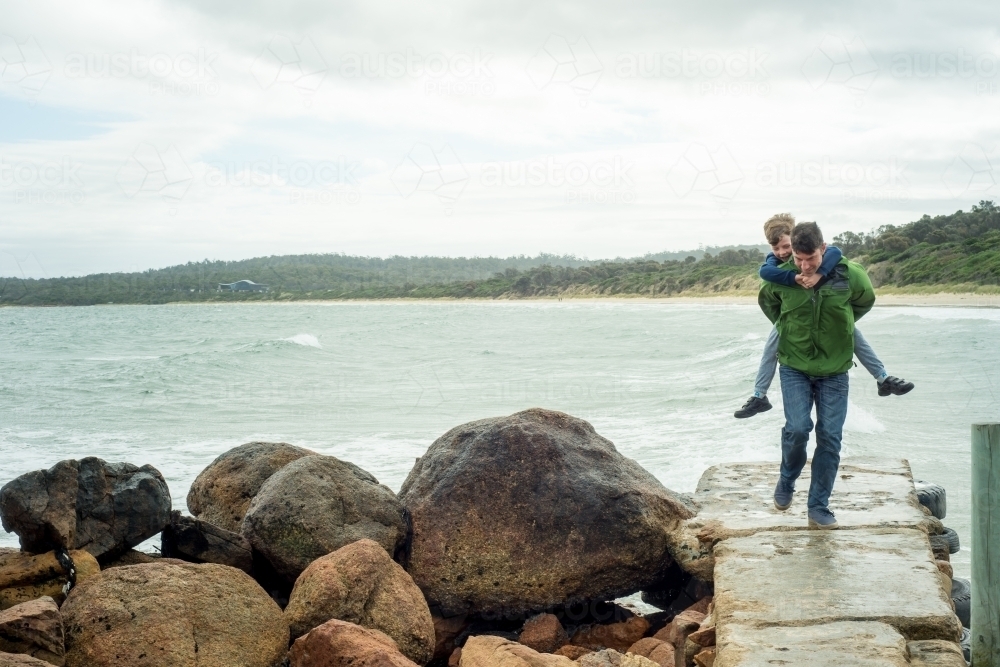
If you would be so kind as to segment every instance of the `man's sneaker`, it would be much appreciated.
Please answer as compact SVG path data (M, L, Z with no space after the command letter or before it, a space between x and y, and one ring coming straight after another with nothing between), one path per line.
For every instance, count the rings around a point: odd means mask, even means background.
M892 376L888 376L885 380L877 383L879 396L899 395L903 395L914 389L914 383Z
M839 526L834 515L829 509L824 508L808 509L808 520L809 528L814 529L835 529Z
M794 482L787 481L779 475L779 479L774 494L774 503L776 508L783 511L788 509L791 505L794 492Z
M733 415L737 418L746 418L751 417L759 413L772 409L772 406L766 396L761 397L751 396L740 410L736 411Z

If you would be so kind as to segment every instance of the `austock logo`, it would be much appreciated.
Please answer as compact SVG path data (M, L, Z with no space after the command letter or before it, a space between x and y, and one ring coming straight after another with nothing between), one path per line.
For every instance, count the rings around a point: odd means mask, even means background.
M444 206L447 213L451 213L455 204L469 181L469 173L450 145L444 145L439 151L435 151L429 144L418 142L391 174L390 178L398 193L406 199L418 192L426 192L435 195Z
M51 75L52 67L47 57L33 37L29 37L21 42L6 34L0 34L0 79L3 83L19 86L23 92L30 94L37 94L43 87Z
M131 199L142 193L158 194L169 202L177 202L183 198L191 184L194 176L173 143L161 152L152 143L141 143L116 174L116 181L127 198Z
M596 86L603 72L603 65L585 37L581 36L576 42L572 43L564 36L551 34L543 46L529 62L526 69L529 77L540 91L552 85L565 85L580 95L588 95Z
M683 198L694 192L704 192L725 211L736 196L745 179L744 173L724 143L713 151L701 143L691 143L669 170L667 176L668 183L675 195Z

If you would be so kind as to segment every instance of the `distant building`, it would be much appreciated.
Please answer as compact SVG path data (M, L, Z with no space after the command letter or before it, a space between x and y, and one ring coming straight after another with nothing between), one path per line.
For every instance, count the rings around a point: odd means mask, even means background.
M249 280L240 280L233 283L218 283L218 291L246 291L261 292L269 290L267 285L259 284Z

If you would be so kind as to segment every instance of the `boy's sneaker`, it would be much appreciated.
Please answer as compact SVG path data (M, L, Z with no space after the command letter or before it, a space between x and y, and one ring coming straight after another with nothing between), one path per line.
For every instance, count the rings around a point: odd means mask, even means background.
M748 418L760 413L772 409L772 406L766 396L761 397L751 396L740 410L736 411L733 415L737 418Z
M774 503L776 508L783 511L788 509L791 505L794 492L794 482L789 482L779 475L779 479L774 494Z
M879 396L899 395L903 395L914 389L914 383L892 376L888 376L885 380L877 383Z
M838 524L833 513L827 508L808 509L808 524L810 529L836 529Z

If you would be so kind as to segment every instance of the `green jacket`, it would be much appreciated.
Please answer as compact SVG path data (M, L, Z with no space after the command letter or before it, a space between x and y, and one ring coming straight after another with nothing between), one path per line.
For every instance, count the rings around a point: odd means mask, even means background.
M758 300L763 313L776 325L779 335L778 358L780 363L811 376L824 377L846 372L852 366L854 351L854 323L871 309L875 301L874 291L866 272L860 265L843 258L817 287L808 290L797 285L792 287L766 282L761 287ZM793 261L789 261L781 265L781 269L798 270Z

